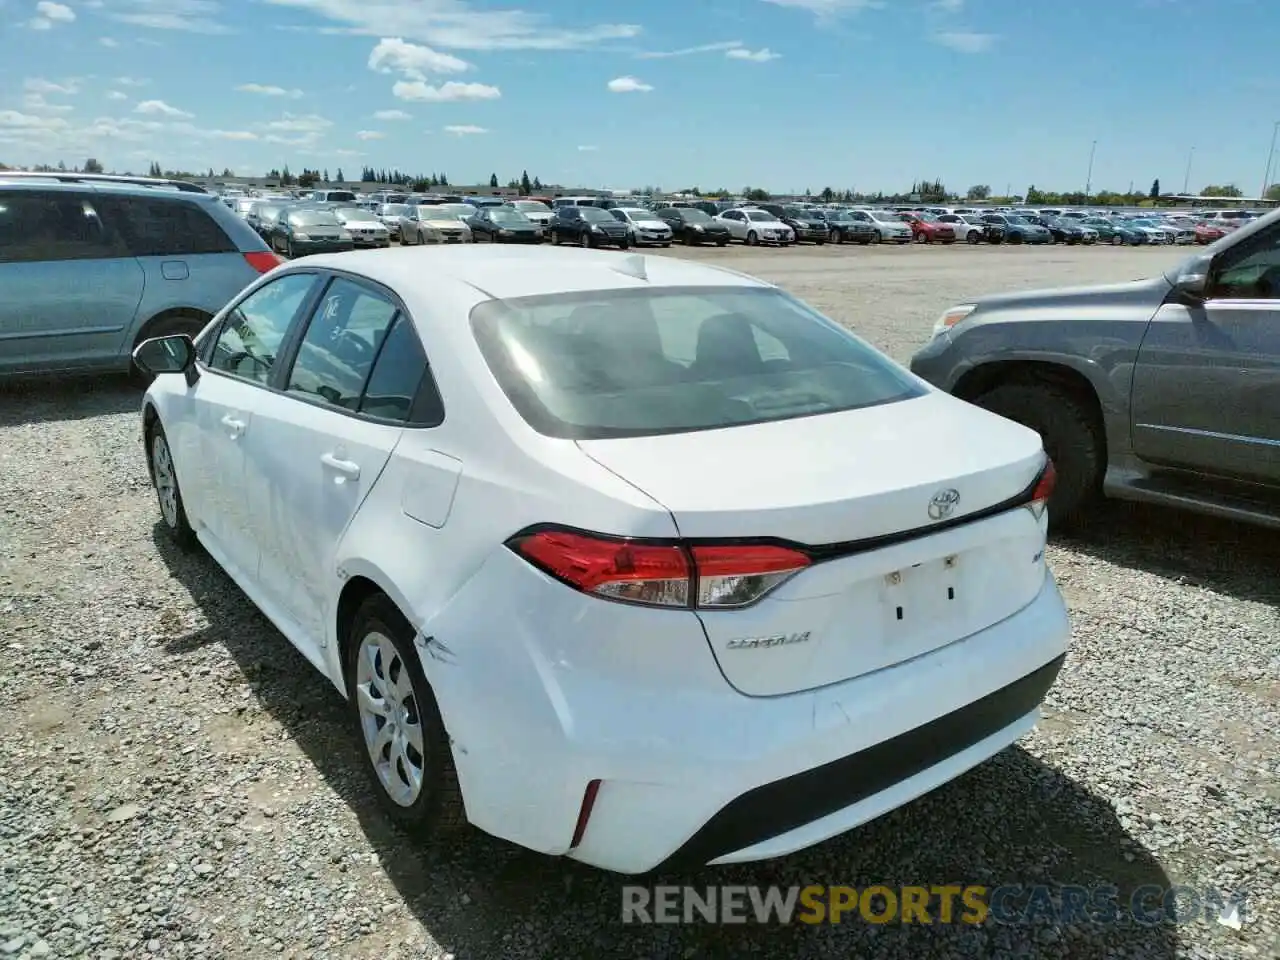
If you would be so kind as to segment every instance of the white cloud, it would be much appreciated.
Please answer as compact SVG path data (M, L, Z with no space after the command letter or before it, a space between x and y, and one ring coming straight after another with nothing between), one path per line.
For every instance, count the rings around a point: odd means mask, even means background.
M739 48L728 50L725 55L730 58L756 62L767 62L772 60L779 59L781 55L772 51L768 47L755 51L744 48Z
M40 78L28 78L24 81L23 88L26 92L41 95L73 95L79 92L78 84L74 81L66 81L62 83L56 83Z
M995 34L964 31L954 31L935 34L932 39L936 43L961 53L976 54L988 51L992 46L997 38Z
M465 83L450 81L436 87L420 81L397 81L392 88L393 95L401 100L427 102L446 102L470 100L488 100L501 98L501 92L498 87L477 83Z
M299 116L284 114L281 119L265 123L261 125L264 129L275 131L305 133L321 133L333 126L333 122L321 116L315 114Z
M878 8L884 6L884 0L765 0L763 1L778 6L805 10L820 18L829 19L845 14L853 13L863 9Z
M362 141L377 140L385 139L385 133L380 131L364 130L356 132L356 137Z
M378 110L372 115L374 119L381 121L406 121L412 119L412 115L402 110L394 109Z
M303 91L296 88L287 89L276 85L266 85L255 83L245 83L234 88L239 92L274 97L283 97L295 99L303 97Z
M741 41L726 41L711 43L668 51L650 51L637 54L637 59L660 59L680 57L709 52L729 51L742 46Z
M221 4L215 0L118 0L109 16L118 21L151 29L189 32L214 35L232 33L232 29L215 19L221 12Z
M26 93L23 98L22 103L23 109L31 113L44 115L71 112L73 108L69 105L48 102L42 93Z
M106 99L114 101L123 101L128 99L128 95L120 91L113 90L106 93Z
M594 152L598 150L598 147L594 145L581 145L577 147L577 151L584 152Z
M76 14L69 6L49 0L41 0L36 5L37 15L27 22L28 27L35 30L48 30L58 23L68 23L76 21Z
M411 80L424 81L427 73L461 73L473 68L471 64L454 56L434 50L429 47L406 42L399 38L382 38L371 52L368 61L368 69L387 74L397 72Z
M139 103L135 108L135 112L147 115L161 115L176 118L188 118L194 115L174 107L161 100L147 100Z
M113 38L109 37L100 37L98 41L100 45L109 48L115 48L119 46L119 42Z
M607 84L607 88L611 91L616 93L639 92L649 92L654 89L651 85L644 83L633 77L629 76L624 76L613 79Z
M485 50L540 49L546 50L579 49L597 46L608 41L633 39L641 34L641 27L634 24L603 24L584 27L561 28L552 24L546 15L514 9L477 9L467 0L421 0L415 3L406 3L399 0L266 0L271 4L307 10L342 26L338 31L364 36L401 37L452 49Z
M443 128L445 132L459 136L483 134L488 132L487 128L471 125L450 125Z

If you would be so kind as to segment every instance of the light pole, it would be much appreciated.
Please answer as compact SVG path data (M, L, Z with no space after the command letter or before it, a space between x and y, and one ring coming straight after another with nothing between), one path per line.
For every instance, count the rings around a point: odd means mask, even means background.
M1183 194L1187 196L1189 189L1189 179L1192 165L1192 161L1195 150L1194 146L1190 148L1184 178Z
M1091 185L1092 171L1096 149L1097 141L1093 140L1091 147L1086 182L1085 199L1087 203L1091 190Z
M1273 133L1268 153L1262 188L1259 194L1260 197L1265 197L1271 175L1272 165L1277 139L1277 133L1280 133L1280 121L1276 121L1273 127Z

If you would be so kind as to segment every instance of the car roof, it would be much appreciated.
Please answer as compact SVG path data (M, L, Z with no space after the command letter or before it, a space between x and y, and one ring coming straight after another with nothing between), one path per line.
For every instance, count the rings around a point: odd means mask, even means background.
M587 250L535 246L525 247L498 245L443 245L425 249L416 247L307 256L299 265L348 271L384 285L410 300L416 290L425 295L447 283L472 290L483 299L504 299L552 294L642 288L687 287L726 287L772 288L773 284L729 270L707 264L670 258ZM648 279L644 281L618 269L641 259Z
M223 204L222 198L216 195L200 192L185 191L174 188L139 185L125 181L105 180L88 180L68 182L47 181L32 177L11 177L5 172L0 172L0 186L6 190L81 193L93 193L107 195L204 203L212 205Z

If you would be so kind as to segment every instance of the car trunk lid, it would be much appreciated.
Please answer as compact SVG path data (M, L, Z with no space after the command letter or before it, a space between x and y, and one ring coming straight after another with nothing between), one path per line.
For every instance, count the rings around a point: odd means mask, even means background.
M1033 600L1045 579L1043 517L1014 504L1034 486L1045 462L1039 438L1026 428L934 391L916 399L845 412L739 427L652 437L579 442L585 453L668 508L683 538L725 543L762 541L800 545L812 563L757 602L743 608L698 610L708 639L727 681L750 696L785 694L846 680L924 654L1006 618Z

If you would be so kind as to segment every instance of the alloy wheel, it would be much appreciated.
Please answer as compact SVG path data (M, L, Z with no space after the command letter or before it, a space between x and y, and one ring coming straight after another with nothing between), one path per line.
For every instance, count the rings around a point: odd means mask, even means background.
M177 529L180 524L177 481L171 454L164 434L157 430L152 440L152 462L155 486L163 518L170 528Z
M390 638L378 631L372 631L361 640L357 658L355 691L361 726L367 750L377 776L391 801L402 807L411 807L422 791L425 759L425 744L420 712L408 669Z

